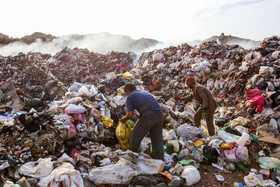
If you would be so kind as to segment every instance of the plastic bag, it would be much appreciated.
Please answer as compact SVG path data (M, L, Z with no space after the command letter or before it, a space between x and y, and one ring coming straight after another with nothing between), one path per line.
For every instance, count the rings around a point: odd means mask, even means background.
M92 85L90 88L91 89L84 87L86 86L82 86L78 91L80 93L84 94L89 97L91 97L99 93L98 92L98 91L96 87Z
M133 177L141 174L141 170L139 166L133 164L123 159L120 159L116 164L112 164L107 166L94 168L89 172L89 177L88 175L89 180L93 182L97 185L106 184L129 184Z
M177 129L177 133L179 137L184 137L191 138L199 134L202 134L203 132L203 128L198 128L194 126L192 126L188 124L184 124L180 126Z
M28 176L39 179L48 175L50 174L53 169L53 163L51 160L51 158L41 159L41 158L36 162L30 162L26 163L20 167L19 172L19 173L23 175Z
M63 186L72 187L83 187L83 180L81 176L79 171L75 170L73 165L69 163L64 163L64 164L54 169L48 176L41 178L40 183L39 181L38 186L44 187L48 186L55 187Z
M141 168L142 174L147 174L152 175L157 173L161 171L163 171L164 166L165 164L162 160L154 159L146 159L138 158L137 161L137 165Z
M180 150L180 146L178 140L169 140L168 139L167 144L172 145L173 149L174 154L175 153L178 153Z
M153 61L162 61L164 57L164 54L158 52L158 53L153 54Z
M120 96L118 95L113 98L114 103L118 106L123 106L125 104L126 100L127 99L123 96Z
M115 75L115 73L114 72L110 72L105 75L106 77L106 79L110 79L114 77Z
M67 153L63 153L63 155L57 160L62 163L65 162L69 162L73 164L75 164L74 161L74 159L66 154Z
M195 184L200 181L201 177L199 172L194 166L190 165L189 166L185 166L183 172L182 171L181 177L182 177L186 180L186 184L187 186L191 186L191 185Z
M239 159L243 160L247 160L249 157L248 151L247 147L243 146L244 147L239 147L232 149L228 150L224 150L222 154L223 154L224 158L228 158L227 159L232 161L236 161L236 159L241 160Z
M195 102L189 102L185 105L184 109L184 113L188 115L188 118L192 120L193 121L194 120L194 116L195 112L196 112L194 108L195 108Z
M101 121L103 125L107 128L113 127L114 124L113 119L110 118L104 115L100 114L101 118Z
M129 141L130 133L132 129L128 122L124 123L123 124L120 120L116 128L116 136L120 143L121 149L124 151L128 149L129 147Z
M234 127L239 126L245 126L251 122L249 119L248 119L240 116L236 118L229 122L229 125L234 128Z
M163 69L165 66L165 64L164 63L160 63L156 66L158 70L159 69Z
M77 113L81 113L81 114L87 111L85 107L81 106L82 105L69 104L65 110L66 113L69 114Z
M263 180L263 176L260 174L258 174L258 175L252 172L250 172L249 175L246 176L245 175L244 180L247 186L253 187L254 186L275 186L276 184L277 183L271 180Z
M170 129L172 130L168 131L164 129L163 128L162 134L163 132L163 140L172 140L176 139L177 136L174 130L175 129Z
M263 95L262 97L263 92L261 90L257 90L247 89L246 91L245 89L246 99L250 104L252 106L256 106L257 104L257 107L256 112L260 112L262 111L262 107L265 103L265 99Z
M264 74L272 74L274 71L275 70L271 67L267 66L260 66L259 74L261 75Z
M78 91L82 86L83 88L83 86L89 89L91 86L92 85L84 84L75 82L67 89L71 92Z
M133 75L129 72L126 72L122 75L125 77L129 77Z
M67 139L70 139L76 136L77 134L76 128L74 124L69 120L66 120L64 123L64 125L67 129Z
M273 168L277 168L277 170L280 170L280 160L276 158L272 157L259 157L257 160L258 164L259 162L260 167L268 170Z

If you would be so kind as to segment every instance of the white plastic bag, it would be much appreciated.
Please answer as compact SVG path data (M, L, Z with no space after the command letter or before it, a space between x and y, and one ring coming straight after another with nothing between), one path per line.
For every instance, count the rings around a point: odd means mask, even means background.
M20 167L19 172L19 173L23 175L28 176L39 179L48 175L53 169L53 163L51 160L51 158L47 158L43 159L40 158L37 162L30 162L26 163Z
M174 130L175 129L170 129L172 130L168 131L164 129L163 128L162 134L163 132L163 140L172 140L176 139L177 136Z
M244 179L246 185L251 187L256 186L275 186L276 184L277 183L273 181L269 179L270 180L263 180L263 176L260 174L258 174L258 175L252 172L250 172L249 175L245 176Z
M98 94L98 91L96 87L92 85L90 88L88 88L84 86L83 86L77 91L80 93L85 95L89 97L96 96L94 95Z
M116 164L108 165L103 167L93 168L89 173L89 177L88 175L89 180L93 182L97 185L106 184L129 184L133 177L138 175L141 174L141 170L139 166L135 165L130 162L125 160L126 159L120 159ZM132 166L134 167L132 169L131 165Z
M188 124L184 124L180 126L177 129L177 133L179 137L182 137L191 138L199 134L202 134L203 132L203 128L198 128L194 126Z
M41 178L40 183L39 181L38 186L45 187L51 186L52 187L58 187L64 185L62 186L73 187L83 187L83 180L81 176L79 171L75 170L73 165L69 163L64 163L64 164L58 167L51 172L48 176Z
M195 184L200 181L201 177L199 172L194 166L190 165L186 166L185 165L183 172L182 171L181 177L183 177L186 181L187 186L191 186L191 185Z
M184 113L188 115L188 118L192 120L193 121L194 120L194 116L195 112L196 112L194 108L195 108L195 102L189 102L185 105L184 109Z
M63 153L63 154L58 160L58 161L63 163L64 162L69 162L73 164L74 164L74 159L66 154L67 153Z
M155 159L148 159L138 158L137 163L137 164L141 169L141 173L144 174L148 174L150 175L157 174L157 173L162 171L164 167L165 163L161 160Z
M90 88L91 86L91 85L79 83L77 82L75 82L67 89L71 92L78 91L81 87L85 86L86 88Z
M162 61L164 57L164 54L158 52L158 53L153 54L153 61Z
M87 111L85 107L81 106L82 105L69 104L67 108L66 107L65 112L69 114L78 113L83 113Z

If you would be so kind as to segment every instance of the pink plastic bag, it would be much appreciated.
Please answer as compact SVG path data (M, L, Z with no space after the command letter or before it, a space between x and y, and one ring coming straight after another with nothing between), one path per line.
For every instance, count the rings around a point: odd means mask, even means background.
M262 107L265 103L265 99L263 95L262 97L263 91L256 89L255 90L247 89L246 91L245 89L246 97L247 101L249 102L251 106L257 106L256 111L256 112L260 112L262 111Z

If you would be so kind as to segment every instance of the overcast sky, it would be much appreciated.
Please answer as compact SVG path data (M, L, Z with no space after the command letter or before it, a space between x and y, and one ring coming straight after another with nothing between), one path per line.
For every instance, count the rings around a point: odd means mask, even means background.
M189 41L197 39L205 39L214 35L220 35L223 31L226 35L230 35L257 40L263 40L263 38L275 35L280 35L280 0L172 0L78 0L0 0L1 8L0 14L1 20L0 25L0 33L8 35L12 37L20 37L31 34L35 32L41 32L58 36L73 34L92 34L102 32L108 32L114 34L130 35L133 39L138 39L142 37L156 39L163 42L178 41Z

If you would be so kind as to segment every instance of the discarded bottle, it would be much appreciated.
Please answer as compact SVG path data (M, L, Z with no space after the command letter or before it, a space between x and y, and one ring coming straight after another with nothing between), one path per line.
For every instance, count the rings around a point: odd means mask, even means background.
M234 182L233 185L233 187L244 187L244 185L245 184L241 183Z
M225 143L221 144L221 149L224 150L232 149L239 146L238 145L236 142L232 142L230 143Z
M237 136L226 132L225 131L219 130L218 132L218 136L222 138L226 143L237 142L237 141L240 137L241 136Z

